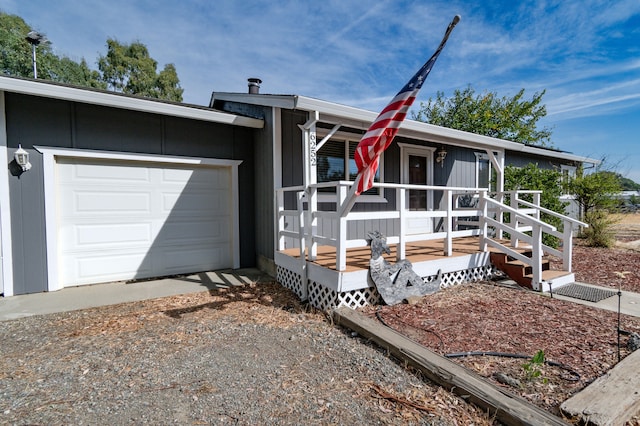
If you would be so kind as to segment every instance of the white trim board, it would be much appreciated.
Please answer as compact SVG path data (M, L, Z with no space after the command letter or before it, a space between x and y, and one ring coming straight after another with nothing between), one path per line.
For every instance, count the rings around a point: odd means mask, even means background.
M0 288L5 297L14 295L13 274L11 219L9 187L9 172L8 167L0 167L0 265L1 269L0 280ZM0 164L8 164L8 155L7 140L5 99L4 92L0 90Z
M173 164L196 165L227 167L231 168L231 189L232 197L231 214L233 218L232 245L233 268L240 268L239 199L238 167L243 161L235 160L189 157L168 156L151 154L121 153L105 151L83 150L50 147L34 146L37 151L43 154L43 168L46 242L48 291L55 291L64 288L59 278L58 232L56 210L56 159L60 157L67 158L77 158L109 160L120 160L138 162L148 162L164 164Z

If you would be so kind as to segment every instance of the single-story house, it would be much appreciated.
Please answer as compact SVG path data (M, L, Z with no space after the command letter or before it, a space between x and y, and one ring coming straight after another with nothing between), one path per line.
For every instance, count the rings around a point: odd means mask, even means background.
M519 144L408 120L401 127L395 141L383 155L375 187L348 203L347 193L354 176L353 152L359 139L378 113L302 96L260 94L258 79L250 79L249 93L213 93L209 107L173 103L29 79L0 77L0 158L9 165L0 176L1 288L3 296L55 290L70 286L155 277L219 269L255 266L278 277L279 281L319 307L347 304L354 306L376 301L365 274L349 266L350 250L365 248L367 233L375 229L385 234L399 256L409 256L416 242L442 240L448 262L438 264L451 282L486 276L492 268L488 253L495 249L492 237L510 233L514 250L526 238L525 231L554 232L561 232L539 224L540 210L503 193L504 165L524 165L532 162L570 174L581 164L598 161L570 153ZM463 268L451 260L456 238L479 238L479 247ZM13 157L20 148L29 154L30 168L21 167ZM492 173L497 177L496 196L487 195ZM511 231L502 227L504 213L511 213ZM333 261L320 265L319 256L328 252ZM545 280L538 274L532 286L538 286Z

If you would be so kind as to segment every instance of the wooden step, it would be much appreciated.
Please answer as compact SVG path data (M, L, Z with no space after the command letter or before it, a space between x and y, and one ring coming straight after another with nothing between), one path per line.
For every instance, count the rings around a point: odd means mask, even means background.
M521 261L512 258L501 252L491 252L490 259L493 265L505 273L510 278L522 286L528 288L533 289L532 280L533 282L533 271L531 266ZM543 283L542 288L536 290L548 292L550 290L549 283L551 284L551 288L555 288L574 281L574 274L569 273L568 271L550 270L550 263L548 259L542 259L542 275L541 279Z
M516 269L520 267L523 271L522 275L525 276L533 273L532 266L518 260L510 260L505 263L505 267L512 268ZM541 263L542 270L545 271L550 269L550 261L547 259L543 259Z

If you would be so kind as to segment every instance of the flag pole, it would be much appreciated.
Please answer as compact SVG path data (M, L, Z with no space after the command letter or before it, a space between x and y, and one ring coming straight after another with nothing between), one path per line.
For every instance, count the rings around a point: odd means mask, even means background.
M339 216L344 218L348 214L354 205L358 195L356 195L357 189L362 178L362 173L358 173L355 180L348 193L345 200L342 204Z
M452 31L460 20L460 16L456 14L448 26L442 39L437 49L401 91L392 99L392 103L404 93L411 92L409 99L404 99L404 111L396 111L395 116L391 119L391 123L387 125L391 132L386 140L386 145L382 150L386 149L393 139L408 110L439 55L443 49ZM339 210L339 217L343 218L349 213L353 206L358 195L371 187L373 178L377 169L377 161L374 161L373 173L368 173L367 181L363 185L367 185L363 191L360 184L363 178L364 172L372 168L370 161L365 167L359 168L357 176L354 184L350 189L345 200L341 204ZM369 134L374 133L380 130L380 126L376 127L379 122L388 120L387 116L390 104L376 118L359 143L357 150L366 138L373 139ZM378 157L382 152L378 152ZM360 158L356 158L357 163ZM377 138L379 141L381 135Z

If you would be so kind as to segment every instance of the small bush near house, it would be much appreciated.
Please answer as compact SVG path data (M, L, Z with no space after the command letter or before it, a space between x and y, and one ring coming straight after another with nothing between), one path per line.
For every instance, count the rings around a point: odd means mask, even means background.
M603 247L608 248L613 246L615 241L614 236L614 232L612 225L616 223L616 219L605 210L595 210L585 214L585 222L590 226L584 230L582 235L586 240L587 244L592 247Z

